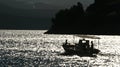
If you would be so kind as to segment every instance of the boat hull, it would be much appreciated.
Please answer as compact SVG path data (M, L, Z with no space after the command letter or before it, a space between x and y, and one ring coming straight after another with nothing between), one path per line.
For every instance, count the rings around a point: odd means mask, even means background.
M100 50L93 48L95 49L79 49L77 48L76 50L76 47L72 45L73 46L69 45L63 45L63 47L65 51L65 53L71 55L71 54L75 54L81 56L91 56L99 53L100 51Z

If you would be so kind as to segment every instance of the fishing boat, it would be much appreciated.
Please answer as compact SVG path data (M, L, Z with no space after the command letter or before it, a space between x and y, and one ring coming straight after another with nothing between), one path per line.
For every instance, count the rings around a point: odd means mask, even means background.
M84 39L80 39L79 42L74 44L74 45L67 42L67 41L66 39L65 44L64 42L62 46L64 49L66 54L76 54L80 56L92 56L97 54L101 51L100 50L95 48L93 42L93 41L86 40Z

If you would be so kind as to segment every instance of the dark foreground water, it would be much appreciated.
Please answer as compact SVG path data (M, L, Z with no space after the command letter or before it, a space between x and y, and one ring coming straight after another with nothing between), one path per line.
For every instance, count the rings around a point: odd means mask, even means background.
M64 49L62 48L62 44L67 38L69 43L77 43L80 38L81 40L81 37L79 37L72 35L52 35L42 34L47 30L0 30L0 67L119 67L120 65L120 36L100 36L94 35L101 38L99 41L99 45L96 45L95 47L100 49L101 50L100 54L97 55L97 57L81 57L76 55L70 56L61 55L59 54L64 53ZM88 40L93 40L95 44L98 44L98 40L96 39L90 39Z

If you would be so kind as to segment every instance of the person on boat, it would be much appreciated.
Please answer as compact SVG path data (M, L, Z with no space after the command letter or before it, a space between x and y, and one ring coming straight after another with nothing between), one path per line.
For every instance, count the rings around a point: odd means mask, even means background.
M94 47L93 41L91 41L91 49L95 48Z
M67 39L64 44L67 45L68 43Z

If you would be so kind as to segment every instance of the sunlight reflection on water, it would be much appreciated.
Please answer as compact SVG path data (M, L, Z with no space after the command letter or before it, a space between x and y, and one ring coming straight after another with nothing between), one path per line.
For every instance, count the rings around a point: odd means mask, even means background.
M62 44L67 38L69 43L76 43L79 41L80 37L75 36L71 35L54 35L42 34L47 30L0 30L0 66L4 67L7 66L18 67L22 66L29 67L33 66L38 67L74 67L89 67L87 66L96 67L116 67L120 65L120 51L119 53L120 47L119 48L120 40L120 36L107 36L95 35L101 38L99 41L100 42L99 45L96 45L95 47L100 49L101 51L101 53L96 56L98 57L82 57L75 55L71 56L67 56L61 55L60 54L64 52L64 49L62 48ZM93 40L95 44L99 44L98 43L98 40L94 39L90 39L88 40Z

